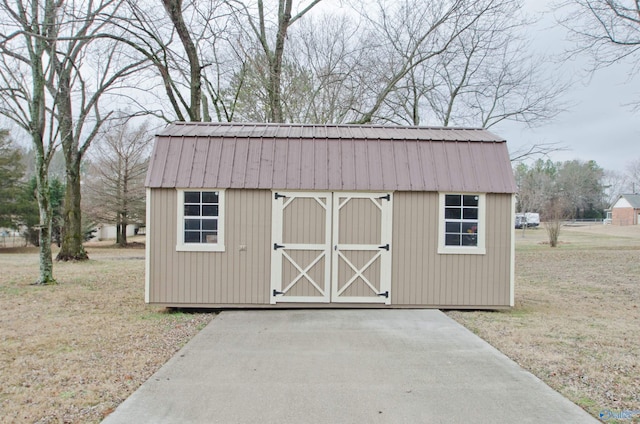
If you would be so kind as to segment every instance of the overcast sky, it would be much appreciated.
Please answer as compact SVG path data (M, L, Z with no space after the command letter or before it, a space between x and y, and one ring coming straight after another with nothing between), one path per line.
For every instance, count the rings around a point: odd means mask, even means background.
M581 72L588 68L588 60L585 56L571 63L563 63L559 70L565 77L574 79L574 86L565 94L565 99L569 104L569 110L559 115L553 122L534 128L526 128L516 124L506 124L493 127L492 131L507 139L511 150L535 143L548 143L559 142L569 150L552 153L551 160L562 161L575 159L594 160L605 169L622 170L630 160L640 159L640 112L633 112L628 104L635 101L640 101L640 78L629 79L630 66L621 64L599 71L590 78L586 72ZM529 34L533 41L533 48L543 52L559 53L565 48L570 47L565 31L555 23L553 16L546 14ZM533 12L544 10L549 2L541 0L526 0L528 8Z

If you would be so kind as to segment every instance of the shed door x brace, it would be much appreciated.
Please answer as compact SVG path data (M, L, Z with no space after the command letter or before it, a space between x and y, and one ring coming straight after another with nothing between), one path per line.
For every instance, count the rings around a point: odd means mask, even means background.
M271 303L284 302L305 302L318 303L337 302L360 303L381 303L390 304L391 273L392 197L391 193L334 192L279 192L273 192L272 254Z

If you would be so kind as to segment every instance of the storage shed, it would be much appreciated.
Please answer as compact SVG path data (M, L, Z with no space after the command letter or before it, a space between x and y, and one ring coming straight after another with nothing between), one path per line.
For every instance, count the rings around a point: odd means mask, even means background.
M513 306L515 184L505 140L484 129L335 125L175 123L157 135L147 175L147 210L146 303L166 306L227 308L232 307L339 307L500 308Z

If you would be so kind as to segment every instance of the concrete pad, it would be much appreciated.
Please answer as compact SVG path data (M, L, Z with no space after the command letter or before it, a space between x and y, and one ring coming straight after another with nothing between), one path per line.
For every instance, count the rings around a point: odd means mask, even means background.
M540 423L555 422L583 424L599 422L488 344L438 310L267 310L223 312L195 337L163 367L104 420L104 424L131 423L483 423Z

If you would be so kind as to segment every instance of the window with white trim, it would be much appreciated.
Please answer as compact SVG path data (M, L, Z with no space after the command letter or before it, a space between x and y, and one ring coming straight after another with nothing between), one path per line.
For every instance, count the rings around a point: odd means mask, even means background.
M484 213L484 195L480 194L454 193L440 193L439 253L485 254L484 236L485 232Z
M224 190L178 190L178 224L177 251L224 251Z

